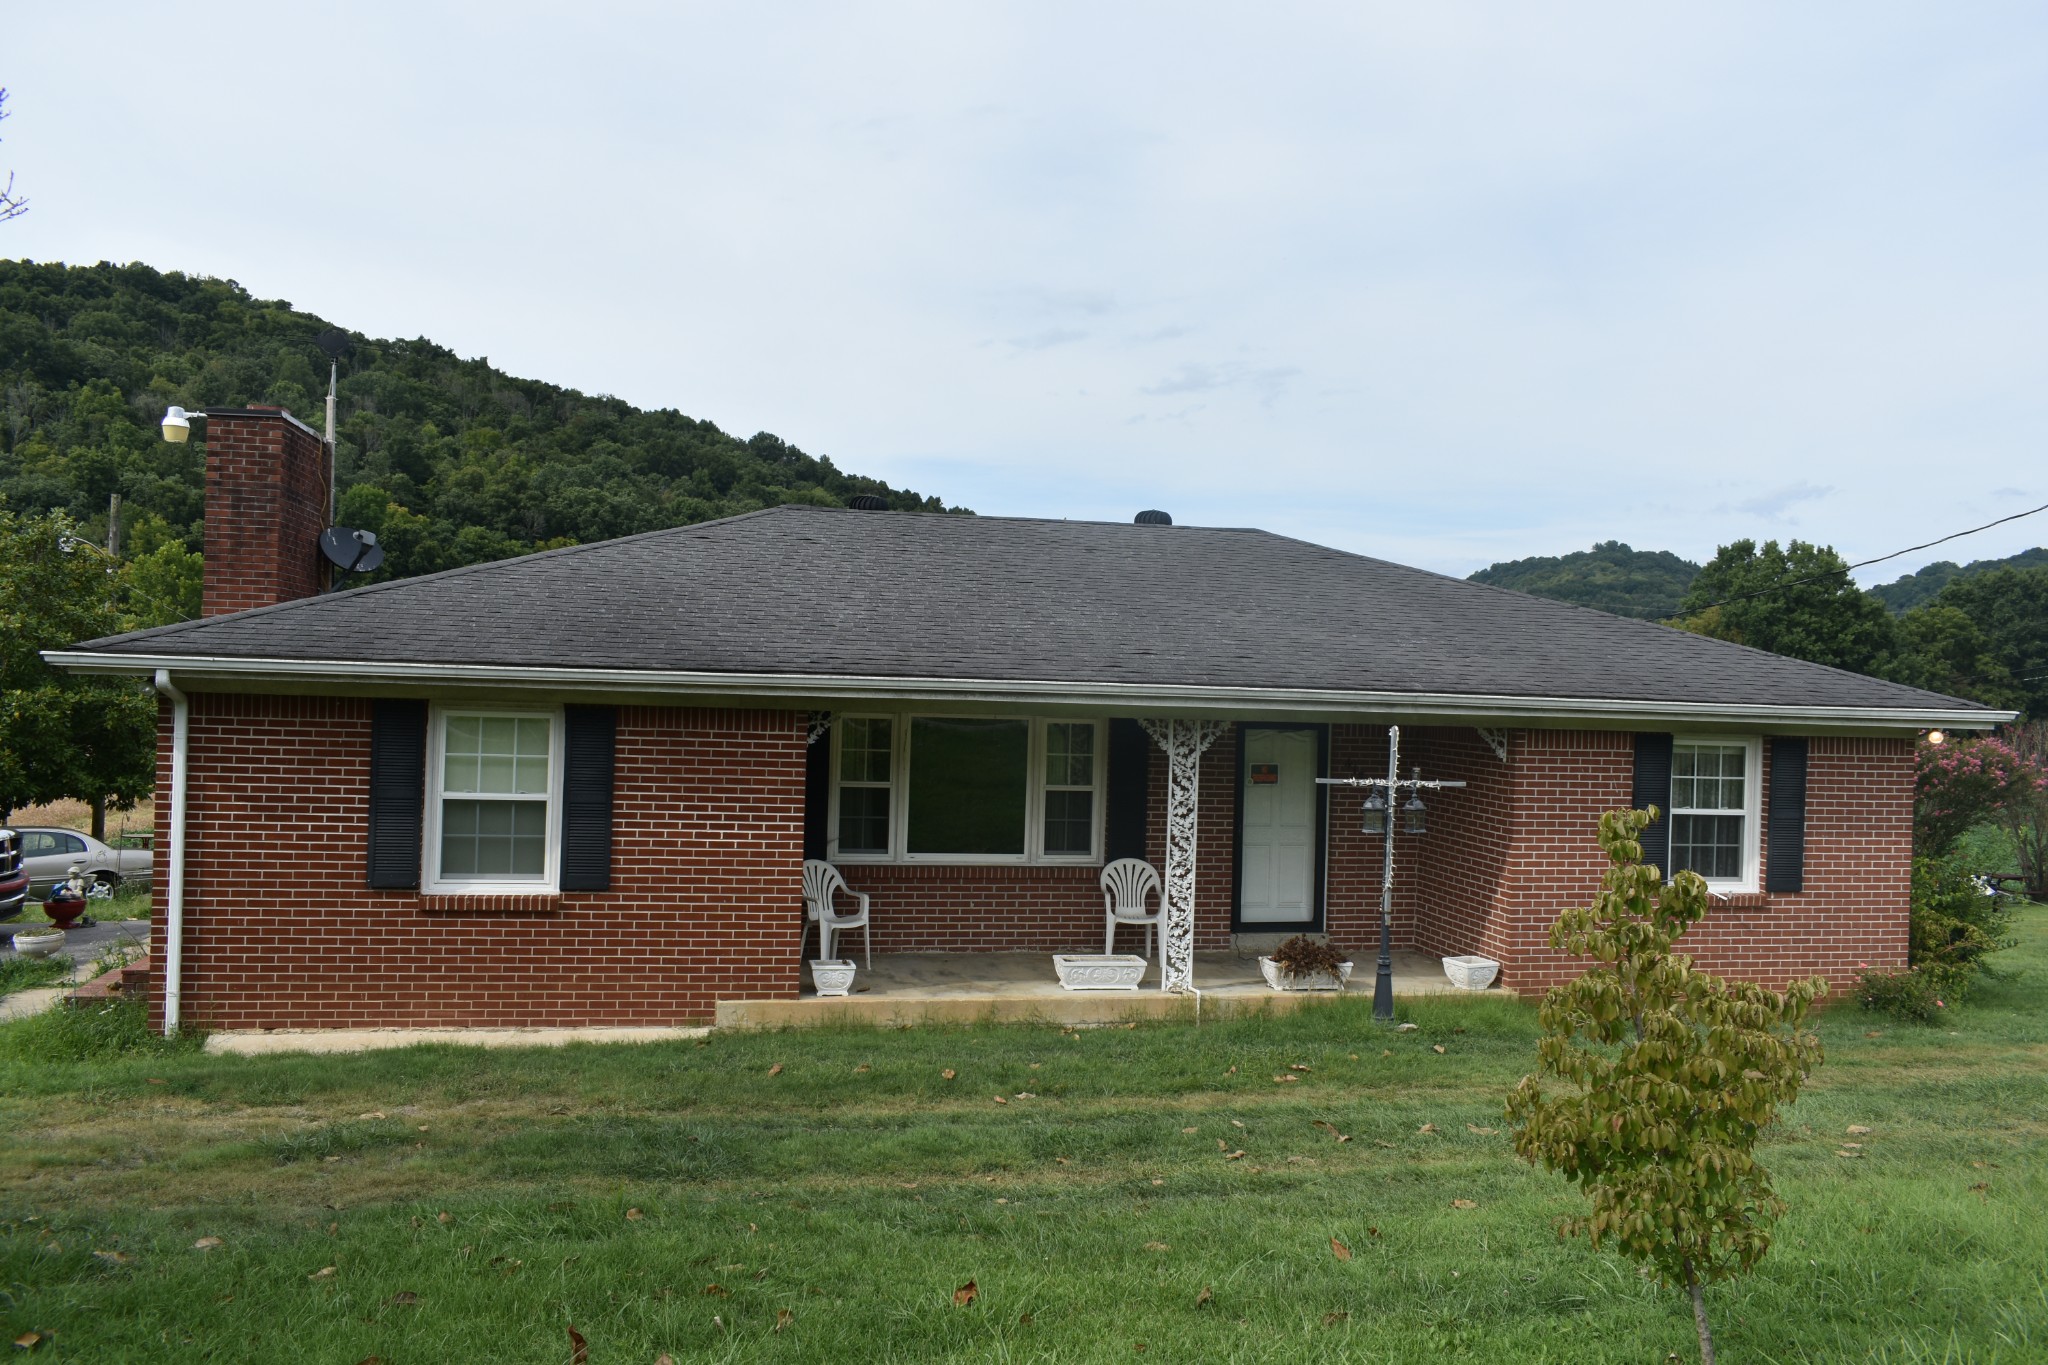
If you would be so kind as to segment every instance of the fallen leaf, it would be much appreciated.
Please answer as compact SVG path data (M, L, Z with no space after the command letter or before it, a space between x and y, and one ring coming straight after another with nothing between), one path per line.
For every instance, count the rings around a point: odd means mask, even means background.
M1298 1072L1307 1073L1312 1071L1312 1067L1306 1064L1295 1063L1297 1064L1290 1064L1289 1069Z
M1322 1322L1324 1326L1331 1326L1348 1320L1348 1311L1334 1311L1324 1315Z
M208 1236L200 1239L193 1244L193 1249L208 1251L224 1245L223 1239L216 1236Z
M1398 1145L1388 1141L1375 1139L1375 1145L1382 1148L1391 1149L1395 1149Z
M766 1075L773 1077L779 1075L783 1070L783 1064L778 1062L772 1065Z
M854 1069L855 1074L865 1074L870 1072L871 1068L868 1064L861 1064Z
M588 1347L586 1339L572 1326L567 1326L567 1332L571 1345L571 1355L569 1365L587 1365L588 1357Z
M1056 1157L1055 1160L1057 1164L1065 1165L1070 1164L1069 1159L1064 1157Z
M318 1281L330 1279L337 1273L337 1268L333 1265L329 1265L307 1276L309 1280Z
M949 1081L956 1078L957 1072L951 1068L947 1068L942 1071L942 1078Z
M1291 1074L1277 1074L1272 1077L1273 1081L1277 1083L1294 1083L1299 1081L1299 1076Z
M94 1250L91 1255L110 1264L126 1264L130 1258L125 1254L116 1250Z
M624 1216L627 1221L643 1221L644 1215L640 1209L635 1206L626 1210Z
M1393 1055L1390 1049L1383 1049L1380 1055L1383 1057L1390 1057Z
M1194 1134L1198 1131L1198 1127L1185 1127L1181 1130L1184 1135Z
M385 1113L381 1111L373 1111L359 1115L359 1120L382 1120L387 1117Z
M437 1222L444 1226L450 1224L454 1221L452 1214L446 1211L442 1211L437 1214Z
M1397 1025L1397 1032L1404 1033L1418 1031L1420 1026L1412 1022L1405 1022Z
M1440 1044L1432 1045L1432 1051L1437 1054L1442 1055L1446 1053L1446 1049L1444 1045Z
M704 1296L729 1297L729 1291L719 1284L712 1283L706 1285L701 1292Z
M1163 1186L1164 1180L1160 1178L1153 1178L1150 1183L1154 1186Z
M1367 1230L1368 1237L1377 1238L1380 1236L1380 1230L1375 1226L1369 1226Z
M1227 1161L1233 1161L1241 1159L1246 1156L1246 1152L1242 1148L1234 1151L1227 1153L1224 1159Z
M1238 1066L1234 1065L1228 1068L1225 1074L1228 1075L1234 1075L1238 1073Z
M1882 1036L1882 1031L1867 1031L1864 1036L1867 1038L1877 1038Z
M425 1124L419 1124L417 1130L421 1132L425 1132L429 1130L429 1126Z
M1135 1353L1144 1353L1148 1351L1148 1344L1144 1342L1135 1342L1133 1348Z
M1469 1199L1458 1198L1451 1201L1451 1207L1458 1209L1472 1209L1477 1207L1476 1202Z
M14 1344L18 1349L27 1350L34 1350L43 1339L40 1333L31 1331L25 1332L14 1339Z
M1018 1092L1014 1097L1021 1100L1037 1099L1036 1093L1025 1091L1027 1092Z
M1863 1154L1859 1151L1839 1150L1834 1153L1838 1158L1853 1159L1861 1159Z
M1001 1105L1007 1105L1010 1101L1005 1097L998 1095L993 1098L995 1103Z
M979 1293L977 1284L974 1280L970 1280L953 1291L953 1305L963 1307L969 1305L977 1299Z
M722 1331L727 1330L721 1316L714 1315L712 1322L715 1327Z
M1336 1134L1336 1141L1341 1144L1352 1140L1351 1135L1343 1134Z
M1350 1248L1332 1235L1329 1244L1332 1252L1339 1261L1349 1261L1353 1259L1353 1254Z
M994 1202L998 1205L1007 1205L1010 1201L1005 1197L999 1197Z
M1219 1138L1216 1140L1219 1151L1229 1151L1229 1145L1226 1140Z
M1312 1121L1311 1126L1328 1130L1334 1132L1336 1131L1335 1125L1327 1121L1318 1119Z
M1861 1125L1850 1125L1845 1129L1849 1135L1856 1136L1868 1135L1872 1132L1871 1128Z
M1864 1145L1857 1142L1844 1142L1840 1144L1843 1148L1851 1150L1860 1150Z
M1243 1130L1246 1126L1241 1120L1232 1119L1230 1122L1232 1126Z
M673 1358L668 1353L664 1352L656 1358L654 1365L675 1365Z
M356 1363L356 1365L384 1365L382 1357L373 1354Z
M1019 1324L1023 1326L1029 1326L1033 1324L1035 1320L1034 1314L1027 1312L1020 1315L1019 1320Z
M1198 1308L1206 1306L1213 1302L1214 1297L1212 1287L1204 1286L1196 1298L1195 1305Z
M1483 1127L1467 1123L1466 1127L1468 1131L1480 1135L1494 1135L1499 1131L1491 1127Z
M1421 1126L1417 1131L1421 1134L1432 1134L1439 1131L1432 1121Z
M1348 1054L1349 1060L1356 1061L1360 1059L1359 1054L1354 1053L1352 1054Z
M384 1301L386 1306L412 1306L418 1303L418 1294L411 1291L401 1291L392 1295Z
M154 1085L163 1085L167 1084L166 1078L146 1078L146 1083Z
M1151 1241L1146 1243L1144 1249L1155 1252L1163 1252L1169 1250L1169 1244L1157 1241Z
M779 1309L773 1331L780 1333L793 1323L793 1312L788 1309Z

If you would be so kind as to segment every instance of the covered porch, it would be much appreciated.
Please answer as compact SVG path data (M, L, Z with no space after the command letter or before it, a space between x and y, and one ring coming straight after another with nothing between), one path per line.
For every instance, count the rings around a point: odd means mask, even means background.
M1274 991L1263 979L1256 953L1213 949L1192 954L1197 993L1164 993L1160 988L1161 961L1156 953L1137 991L1062 989L1048 954L1024 951L877 953L871 970L862 969L849 996L820 998L806 980L797 998L720 999L714 1021L720 1027L762 1028L828 1023L895 1025L996 1020L1084 1026L1196 1014L1198 997L1200 1013L1281 1012L1344 998L1371 1000L1376 962L1372 953L1354 955L1354 970L1346 992ZM1392 954L1396 998L1448 993L1471 996L1452 987L1437 956L1401 948Z

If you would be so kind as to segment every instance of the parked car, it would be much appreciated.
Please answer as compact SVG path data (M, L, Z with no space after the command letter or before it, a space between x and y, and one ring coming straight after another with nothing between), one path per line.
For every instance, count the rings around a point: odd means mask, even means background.
M29 894L39 899L67 875L71 866L81 866L89 883L88 895L106 895L122 883L150 884L154 855L146 848L115 848L72 829L43 827L16 827L29 880Z
M29 883L29 875L22 856L20 836L12 829L0 828L0 920L11 919L20 913L26 901Z

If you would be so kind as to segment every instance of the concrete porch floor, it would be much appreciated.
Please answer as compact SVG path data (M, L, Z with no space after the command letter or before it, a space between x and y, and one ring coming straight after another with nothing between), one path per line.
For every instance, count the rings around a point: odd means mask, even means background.
M990 1020L1093 1024L1194 1013L1193 1000L1159 991L1159 962L1156 953L1137 991L1068 991L1059 986L1049 952L876 954L871 971L862 965L848 998L820 998L813 993L807 970L799 998L720 1000L714 1017L718 1027L758 1028L823 1023L907 1024ZM1256 956L1223 951L1195 953L1194 981L1202 996L1202 1013L1222 1014L1252 1010L1284 1011L1337 997L1327 992L1277 992L1266 986ZM1407 949L1392 954L1395 995L1462 994L1445 978L1439 958ZM1348 996L1370 998L1374 989L1375 956L1356 956Z

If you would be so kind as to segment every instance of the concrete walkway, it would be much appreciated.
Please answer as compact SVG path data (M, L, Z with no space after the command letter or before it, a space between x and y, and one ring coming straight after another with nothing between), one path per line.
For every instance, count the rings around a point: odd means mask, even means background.
M25 1017L48 1010L75 987L94 978L96 960L116 949L126 950L130 957L148 945L150 929L149 921L104 921L91 926L66 930L66 943L55 956L72 962L71 984L18 991L0 998L0 1023ZM0 923L0 961L18 957L12 945L12 934L47 926L27 925L12 921Z

